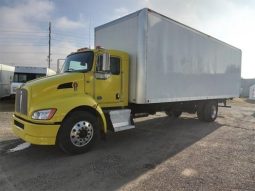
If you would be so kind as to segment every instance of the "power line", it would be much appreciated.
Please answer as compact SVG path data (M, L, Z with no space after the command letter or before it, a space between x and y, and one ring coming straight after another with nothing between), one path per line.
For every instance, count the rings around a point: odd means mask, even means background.
M37 30L39 31L35 30L37 31L31 31L17 30L0 30L0 33L21 33L28 34L33 33L40 34L38 33L47 34L46 30L45 32L43 31L41 31Z
M46 31L38 31L40 30L33 31L33 30L31 31L27 30L29 31L21 30L0 30L0 33L16 33L24 35L29 34L48 34L48 32ZM80 38L88 38L88 35L86 34L77 33L59 32L52 32L52 34L63 36L77 37Z
M50 68L51 60L51 22L49 22L49 47L48 60L48 68Z
M42 41L38 42L30 42L32 41L28 42L27 41L25 42L20 42L22 41L17 42L13 42L3 41L0 40L0 46L10 47L21 46L35 46L33 47L41 46L45 46L47 45L48 47L48 43L40 42ZM53 41L55 42L54 44L54 48L57 48L59 45L60 44L63 42L68 42L72 44L76 44L77 46L77 44L84 45L84 43L83 43L76 42L78 43L73 42L64 40L66 41L57 40L59 41Z
M38 46L47 45L46 43L42 42L33 42L29 41L31 42L24 41L12 42L4 41L0 41L0 46L7 46L5 47L14 46L24 46L22 45L27 46L36 46L34 47Z
M24 42L31 41L41 41L47 39L47 37L39 38L31 37L33 38L25 38L15 37L17 38L13 37L15 38L9 38L11 39L5 38L1 39L1 38L0 36L0 41L8 41L9 42L14 41L12 42L21 41L26 41Z
M62 40L77 41L86 41L89 39L87 38L83 38L69 37L64 37L56 36L52 36L53 39L58 40Z
M69 42L73 41L71 42L84 43L80 41L84 40L84 42L87 42L83 39L78 39L80 40L76 39L78 40L73 39L63 38L64 39L57 38L53 37L55 38L52 38L52 40L57 41L71 41Z
M53 34L52 36L53 38L62 39L67 39L82 40L86 40L89 38L87 37L80 37L65 35L59 35Z
M78 33L74 32L76 33L63 32L65 33L59 32L53 32L53 34L61 35L70 36L79 37L80 38L84 38L84 37L88 38L88 34L87 36L85 32L84 34Z
M48 52L41 52L43 51L37 52L33 52L29 51L31 52L16 51L7 51L9 52L5 51L1 51L0 54L44 54Z
M17 42L13 43L12 41L12 43L8 42L0 42L0 45L7 46L5 47L14 46L36 46L34 47L41 46L48 46L48 44L40 43L35 43L37 44L26 42Z
M56 38L52 39L53 41L60 42L69 42L77 44L83 44L83 45L88 43L86 41L82 42L81 43L81 39L80 41L76 40L68 39L54 39Z
M35 34L26 33L22 34L9 34L11 33L6 34L2 34L0 33L1 36L0 37L5 37L3 38L10 37L10 38L17 37L21 37L25 38L32 37L47 37L47 34L39 34L41 33Z

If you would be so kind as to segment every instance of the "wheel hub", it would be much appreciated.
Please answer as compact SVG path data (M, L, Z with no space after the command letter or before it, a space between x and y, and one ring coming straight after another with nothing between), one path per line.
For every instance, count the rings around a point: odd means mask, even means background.
M87 121L79 121L73 126L70 133L70 137L72 144L78 147L80 147L84 146L90 142L93 136L93 127L91 123Z
M79 130L78 135L80 138L84 138L88 135L87 131L83 128L84 129Z

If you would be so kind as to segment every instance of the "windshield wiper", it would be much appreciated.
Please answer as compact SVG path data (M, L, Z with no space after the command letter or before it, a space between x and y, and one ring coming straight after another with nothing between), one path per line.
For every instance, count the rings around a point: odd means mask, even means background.
M88 72L88 70L76 70L72 69L70 70L70 69L63 72L77 72L81 73Z
M71 72L76 71L74 69L70 68L69 69L64 71L65 72Z

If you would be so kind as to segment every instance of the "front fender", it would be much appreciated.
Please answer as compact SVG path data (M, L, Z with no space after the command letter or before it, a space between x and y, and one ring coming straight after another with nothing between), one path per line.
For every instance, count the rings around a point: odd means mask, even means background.
M77 95L77 94L73 96L65 96L44 102L43 104L39 103L38 102L32 110L31 113L32 116L33 111L50 108L56 108L57 110L53 118L48 121L50 123L62 122L68 113L76 108L83 106L90 107L90 108L95 110L101 118L103 123L103 129L106 134L107 130L107 125L105 116L101 108L98 104L91 96L87 95Z

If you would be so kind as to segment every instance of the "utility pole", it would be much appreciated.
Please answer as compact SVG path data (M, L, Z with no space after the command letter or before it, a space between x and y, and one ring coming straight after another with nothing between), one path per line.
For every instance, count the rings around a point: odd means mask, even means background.
M50 68L51 62L51 22L49 22L49 48L48 61L48 68Z
M91 29L91 19L90 17L89 26L89 48L91 48L90 41L90 37L91 33L90 35Z

